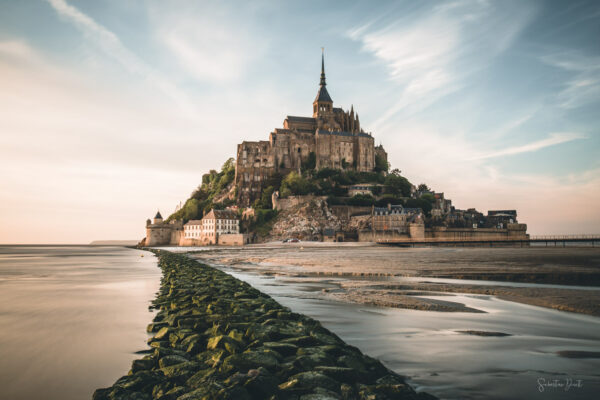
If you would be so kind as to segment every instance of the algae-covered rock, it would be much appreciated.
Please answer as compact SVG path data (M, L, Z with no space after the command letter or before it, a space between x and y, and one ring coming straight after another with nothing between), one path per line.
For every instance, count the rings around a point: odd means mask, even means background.
M158 332L161 328L169 326L168 325L168 324L164 322L154 322L156 323L152 323L147 326L147 332L150 333Z
M108 400L152 400L151 396L147 393L125 389L120 388L118 387L113 388L108 396Z
M160 368L162 368L178 364L187 362L188 360L184 357L177 355L170 355L168 356L163 357L159 360L159 364Z
M290 343L276 342L266 342L262 344L266 348L274 351L280 354L285 357L296 354L298 350L298 346Z
M165 392L161 392L159 393L155 396L153 396L155 400L175 400L182 395L190 391L186 388L181 386L177 386L168 390Z
M261 367L268 369L273 369L278 365L278 361L275 355L271 352L267 350L262 351L248 351L241 353L232 355L226 358L223 363L223 370L240 371L247 371L251 369L257 369Z
M141 391L146 389L151 388L162 380L162 377L158 373L150 371L139 371L130 375L124 376L117 380L114 386L117 387L133 391Z
M133 360L131 370L134 373L139 371L146 370L151 370L156 364L155 360L151 358L146 359L147 358L135 360Z
M213 368L206 368L208 369L203 369L197 372L193 375L186 381L186 385L191 388L195 389L200 387L206 383L217 371Z
M207 350L213 350L219 348L226 349L229 353L233 354L237 352L242 348L243 344L229 336L221 335L210 338L207 343Z
M181 363L161 368L160 371L168 378L177 378L186 379L190 376L198 369L199 365L197 362L186 361Z
M333 391L339 392L340 388L340 384L322 373L313 371L308 371L297 374L293 376L287 381L279 385L279 389L283 391L291 391L292 393L303 392L308 392L318 388L322 388Z
M156 340L161 340L164 338L168 338L168 335L171 331L170 327L166 326L165 326L161 328L160 328L158 332L154 335L153 339Z
M252 398L259 399L266 399L277 393L278 389L278 379L270 373L265 368L259 368L256 370L249 370L247 374L249 378L244 384L244 386Z
M342 367L332 366L316 366L315 370L339 382L350 383L354 383L360 378L358 373L355 369Z
M281 340L281 342L293 344L300 347L313 346L318 345L320 344L317 339L311 336L307 335L303 336L301 336L285 338L286 339Z
M325 389L321 388L317 388L316 393L306 394L299 397L299 400L340 400L343 398L342 397L334 392L328 391Z

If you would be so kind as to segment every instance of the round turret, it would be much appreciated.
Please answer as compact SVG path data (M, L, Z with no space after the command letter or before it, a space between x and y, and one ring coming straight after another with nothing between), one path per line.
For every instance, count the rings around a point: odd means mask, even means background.
M163 219L162 216L158 210L154 218L154 224L161 224L163 223Z

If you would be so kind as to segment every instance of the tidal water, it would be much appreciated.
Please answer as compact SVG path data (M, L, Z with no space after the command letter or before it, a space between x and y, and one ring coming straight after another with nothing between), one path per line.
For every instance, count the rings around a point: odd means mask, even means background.
M427 297L458 302L487 312L483 313L418 311L369 306L333 301L321 293L323 288L336 288L336 279L292 278L281 276L268 276L221 266L223 270L261 290L292 310L313 317L348 343L357 347L370 356L380 359L389 368L407 377L413 387L446 399L597 399L600 392L600 358L565 358L558 355L558 351L577 351L600 352L600 318L548 309L501 300L492 296L465 294L450 294L454 297ZM512 336L484 337L458 333L465 330L473 330L508 333Z
M155 258L151 253L120 247L64 246L0 246L0 400L7 400L73 400L90 399L95 388L111 386L117 378L127 373L133 360L141 356L134 352L147 348L145 328L153 316L147 309L159 287L160 275Z

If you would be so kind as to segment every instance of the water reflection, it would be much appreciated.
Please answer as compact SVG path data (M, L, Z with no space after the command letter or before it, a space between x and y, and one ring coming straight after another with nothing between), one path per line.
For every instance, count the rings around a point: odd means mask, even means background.
M304 279L273 276L268 277L252 272L221 268L270 295L282 304L297 312L306 314L318 320L349 343L358 347L366 353L381 360L396 372L410 377L411 383L419 389L424 390L446 399L538 399L596 398L600 385L600 358L575 359L560 357L557 352L563 350L577 350L596 351L600 346L600 318L563 312L501 300L492 296L451 294L452 298L445 296L426 296L460 302L470 307L486 311L486 313L434 312L373 307L332 301L319 292L322 287L331 287L333 280L321 283L313 278ZM548 388L543 392L539 392L538 381L540 379L582 379L582 388L573 387L566 393L563 388ZM469 330L509 333L504 337L488 337L474 336L458 332Z
M0 375L1 399L27 400L36 398L70 400L90 398L95 388L109 386L129 369L132 360L139 357L134 352L146 348L145 327L152 318L148 306L159 286L160 271L156 266L156 260L150 253L118 247L60 246L0 246L0 353L2 357Z

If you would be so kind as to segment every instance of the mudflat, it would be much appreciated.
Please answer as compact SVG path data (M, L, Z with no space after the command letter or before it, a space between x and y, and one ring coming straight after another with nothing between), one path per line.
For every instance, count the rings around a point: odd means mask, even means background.
M221 248L194 253L193 256L211 264L220 265L267 274L285 275L291 277L308 277L333 279L337 289L325 289L327 295L346 301L393 307L445 312L483 312L452 301L452 294L465 293L495 296L505 300L565 311L600 316L600 248L552 248L538 247L516 248L402 248L372 245L350 244L327 244L297 243L293 244L271 244L231 248Z

